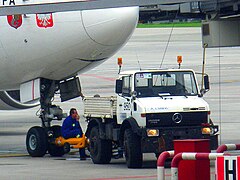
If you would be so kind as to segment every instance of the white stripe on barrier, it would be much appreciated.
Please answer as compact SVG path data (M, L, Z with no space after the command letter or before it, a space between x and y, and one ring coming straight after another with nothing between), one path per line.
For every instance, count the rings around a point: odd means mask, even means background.
M158 180L165 180L165 172L164 167L157 167L158 176Z
M227 146L227 150L236 150L236 144L224 144Z
M174 150L172 151L167 151L170 155L171 156L175 155L174 154Z
M197 153L182 153L182 159L185 160L196 160L196 157L195 157Z
M216 157L221 156L225 155L223 154L225 153L209 153L209 160L216 160Z

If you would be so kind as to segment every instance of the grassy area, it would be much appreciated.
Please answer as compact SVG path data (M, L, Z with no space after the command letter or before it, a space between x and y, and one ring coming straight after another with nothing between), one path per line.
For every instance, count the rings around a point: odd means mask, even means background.
M159 23L143 24L139 24L138 23L137 28L159 28L174 27L201 27L201 22L197 21L199 22L182 22L166 23Z

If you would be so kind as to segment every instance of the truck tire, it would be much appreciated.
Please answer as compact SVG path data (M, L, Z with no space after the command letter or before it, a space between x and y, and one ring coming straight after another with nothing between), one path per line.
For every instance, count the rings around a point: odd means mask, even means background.
M99 130L100 129L96 126L92 128L90 132L90 146L89 144L90 151L90 155L94 164L106 164L110 163L112 154L112 144L110 140L106 140L100 139Z
M141 149L141 142L140 137L136 134L130 129L126 129L124 133L124 146L125 156L128 169L129 168L138 168L142 167L142 163L143 159Z
M65 153L65 151L64 146L61 146L61 147L51 143L48 143L48 152L51 156L56 157L60 157L64 155ZM56 125L51 127L51 131L53 132L53 137L51 138L55 138L54 139L60 136L61 136L61 126Z
M35 157L42 157L46 154L47 148L47 136L45 130L41 127L36 126L31 128L30 128L28 132L27 131L26 144L27 150L30 156Z

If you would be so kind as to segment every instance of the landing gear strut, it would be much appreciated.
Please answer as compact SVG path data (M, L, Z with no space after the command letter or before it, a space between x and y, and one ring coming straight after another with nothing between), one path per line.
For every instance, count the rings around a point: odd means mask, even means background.
M51 121L54 120L62 120L63 116L62 110L59 106L53 105L52 104L52 100L54 96L55 92L59 90L59 81L55 81L46 79L41 79L40 94L40 104L41 106L40 117L42 124L42 126L35 126L29 129L26 139L26 145L28 153L33 157L41 157L45 155L47 151L48 151L50 155L55 156L61 156L65 153L63 147L59 147L52 143L53 139L61 135L61 127L59 126L55 126L51 127Z

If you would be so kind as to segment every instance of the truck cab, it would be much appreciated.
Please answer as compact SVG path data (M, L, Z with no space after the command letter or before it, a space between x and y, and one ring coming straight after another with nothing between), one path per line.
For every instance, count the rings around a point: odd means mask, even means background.
M183 112L190 112L192 111L197 112L204 111L206 114L209 110L209 107L207 103L200 95L194 72L191 70L176 70L172 69L172 70L133 71L129 72L124 72L120 74L120 81L116 82L120 84L115 86L119 88L115 90L118 94L117 98L118 105L117 114L117 118L119 123L128 117L132 117L138 120L138 124L141 126L146 126L148 123L158 125L160 123L160 119L150 122L146 122L146 116L152 113L162 113ZM206 117L205 123L209 122Z

